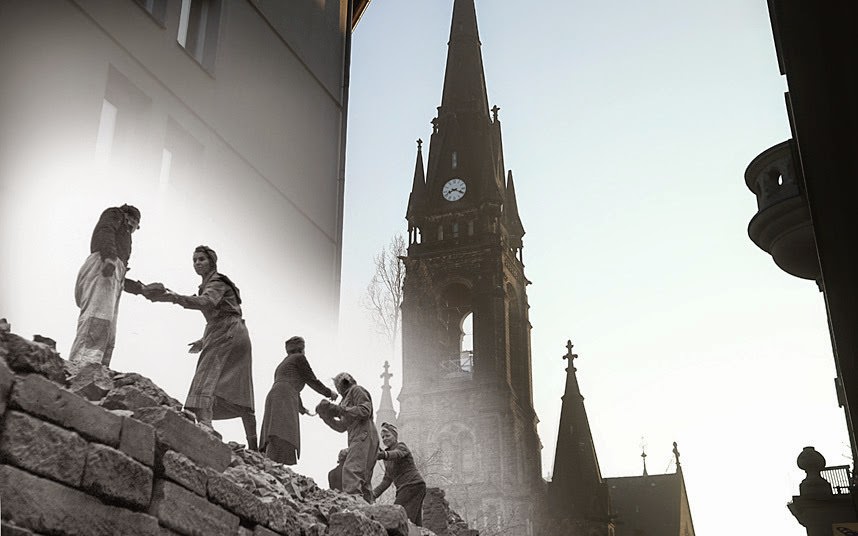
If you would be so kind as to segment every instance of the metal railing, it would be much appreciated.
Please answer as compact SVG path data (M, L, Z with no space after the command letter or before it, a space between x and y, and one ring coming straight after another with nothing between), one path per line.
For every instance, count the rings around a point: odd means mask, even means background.
M825 480L831 484L833 493L838 495L850 493L851 477L850 469L848 465L842 465L840 466L835 466L827 467L820 472L820 474Z

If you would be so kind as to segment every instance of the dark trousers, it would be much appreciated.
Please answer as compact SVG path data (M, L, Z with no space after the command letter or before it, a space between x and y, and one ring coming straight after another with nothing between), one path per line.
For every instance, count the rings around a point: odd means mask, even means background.
M423 502L426 492L426 484L421 482L421 483L405 485L397 489L394 504L403 506L406 511L408 519L418 526L422 526L422 510Z

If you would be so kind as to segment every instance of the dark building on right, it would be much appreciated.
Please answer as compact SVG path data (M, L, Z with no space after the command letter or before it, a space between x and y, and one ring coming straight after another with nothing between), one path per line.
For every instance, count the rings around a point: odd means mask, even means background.
M745 174L746 183L757 197L758 211L749 224L749 236L761 248L772 255L774 262L787 273L817 282L825 302L837 375L835 383L839 402L844 409L853 462L856 458L855 420L858 410L858 272L855 261L858 249L858 108L855 90L858 85L858 3L844 0L823 3L768 0L768 5L780 71L786 78L788 89L784 99L793 137L764 151L751 162ZM858 509L854 504L855 485L849 466L827 467L823 456L807 446L798 457L798 466L808 474L788 508L812 536L858 530Z

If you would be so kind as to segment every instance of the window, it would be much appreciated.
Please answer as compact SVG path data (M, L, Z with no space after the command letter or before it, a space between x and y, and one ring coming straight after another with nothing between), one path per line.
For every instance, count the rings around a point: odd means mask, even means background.
M459 234L459 224L455 221L452 225L452 233L451 233L453 238L458 238Z
M123 166L127 169L137 168L151 157L146 149L149 135L149 111L151 107L151 99L138 88L125 76L110 65L108 72L107 81L100 114L95 146L95 162L98 168L104 169L111 164Z
M468 228L467 232L468 236L473 236L474 234L474 224L473 220L469 221L468 222Z
M215 52L219 29L221 5L221 0L182 0L177 40L179 44L207 70L211 70L214 66Z
M159 179L159 188L164 189L169 183L178 186L190 186L198 179L194 171L199 168L204 146L190 134L176 121L171 116L168 120L161 161L161 167Z
M438 240L443 240L444 238L444 232L443 225L439 225L438 230Z
M137 4L141 6L159 25L164 26L166 11L166 4L167 0L135 0Z
M451 166L453 170L457 169L458 163L457 156L457 152L453 150L451 157Z

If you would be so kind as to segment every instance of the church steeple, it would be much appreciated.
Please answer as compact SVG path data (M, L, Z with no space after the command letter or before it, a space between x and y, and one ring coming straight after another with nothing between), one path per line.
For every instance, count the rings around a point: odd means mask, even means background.
M488 117L488 103L485 78L481 54L474 0L455 0L451 27L442 101L440 112L479 112Z
M563 396L553 476L549 491L549 498L555 511L577 519L597 522L610 520L610 501L607 488L603 481L588 420L573 361L579 356L572 353L572 342L567 341L567 353L562 357L568 361L565 392Z
M511 244L511 247L519 249L523 247L522 241L525 231L518 212L517 203L512 171L508 172L505 196L504 211L504 221L508 231Z
M377 427L386 422L396 424L397 419L396 412L393 406L391 392L391 388L389 380L393 375L389 371L389 362L385 360L384 367L384 371L379 377L383 379L382 394L379 407L376 413Z

